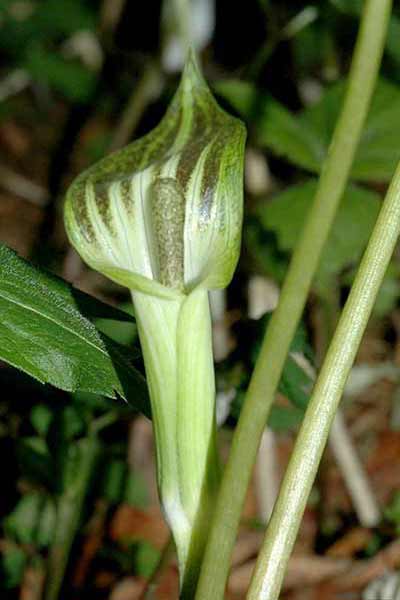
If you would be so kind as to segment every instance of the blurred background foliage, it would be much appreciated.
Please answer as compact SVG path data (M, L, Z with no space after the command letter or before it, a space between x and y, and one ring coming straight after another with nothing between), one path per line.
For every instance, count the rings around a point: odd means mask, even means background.
M0 7L0 241L31 261L124 312L102 314L100 308L89 310L94 330L122 356L131 357L138 372L119 390L128 400L105 398L109 390L101 388L102 358L91 358L93 381L74 394L41 384L2 362L0 370L0 451L3 458L3 480L0 502L0 591L3 599L46 600L90 597L129 600L139 598L168 539L157 504L151 435L148 421L136 415L128 399L143 395L142 366L127 293L86 268L68 246L62 223L62 199L67 185L84 167L156 126L176 86L183 60L172 1L147 0L143 3L118 0L2 0ZM222 106L243 119L248 127L243 252L238 271L226 298L214 297L218 400L222 452L226 451L270 313L274 306L290 257L316 189L316 183L341 106L363 0L250 0L244 4L219 0L192 0L193 38L201 54L205 75ZM399 254L394 255L349 385L345 403L346 417L383 511L375 528L361 527L332 456L326 458L304 523L298 550L311 560L319 553L330 560L344 558L367 565L395 540L400 528L398 459L400 455L399 352ZM314 368L318 368L376 218L383 195L400 158L400 6L395 2L379 81L345 195L316 276L310 301L289 356L269 423L274 439L278 475L284 468L312 386ZM261 509L256 472L244 514L247 535L256 542L266 512ZM254 544L242 542L243 559L231 578L230 598L244 598L247 562L256 552ZM173 562L160 587L159 598L176 598L176 568ZM331 571L331 588L322 589L319 577L311 582L312 598L334 598L336 570ZM301 573L285 593L285 599L300 600ZM43 375L42 379L68 390L68 384ZM76 362L88 359L84 349L77 350ZM47 341L53 353L60 332ZM400 549L389 567L400 567ZM309 571L320 573L321 564L309 563ZM19 351L24 354L22 334Z

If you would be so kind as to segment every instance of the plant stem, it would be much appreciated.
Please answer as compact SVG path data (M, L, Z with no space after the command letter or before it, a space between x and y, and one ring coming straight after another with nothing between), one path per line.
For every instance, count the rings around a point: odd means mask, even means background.
M57 523L48 561L45 600L58 600L68 561L71 548L80 522L83 505L93 472L93 468L99 452L99 441L95 435L90 435L79 442L78 447L80 455L78 465L74 465L76 472L75 478L66 488L59 499L57 509Z
M365 253L314 389L281 489L257 562L247 598L251 600L277 600L286 567L298 530L306 504L342 393L374 304L375 300L400 233L400 164L387 195Z
M225 470L218 498L196 595L197 600L212 598L216 600L223 598L231 554L243 504L258 446L294 334L303 310L315 271L346 184L368 110L380 63L391 6L391 0L367 0L354 54L345 101L321 175L315 199L305 226L293 256L282 291L279 304L273 315L264 339L233 440L231 451Z
M120 417L117 411L109 411L93 420L90 425L89 430L92 435L97 434L104 429L115 423Z
M190 10L189 5L189 0L173 0L174 7L175 13L175 17L179 32L179 36L182 46L185 55L190 46L191 42Z
M256 79L280 42L294 37L305 28L315 21L318 17L318 10L312 6L308 6L303 9L287 22L285 26L276 30L268 35L266 40L260 48L255 57L249 69L249 74L251 78Z
M115 128L108 150L110 152L116 151L128 143L148 105L158 94L162 85L162 75L158 64L153 63L149 63L145 68L125 106L121 117Z
M329 438L329 446L338 466L353 504L354 509L358 519L363 527L376 527L381 518L380 509L362 462L359 457L350 435L341 409L339 407L331 427ZM333 277L329 287L328 292L322 300L321 314L319 320L319 351L317 351L317 364L321 365L332 338L340 316L340 309L339 290L336 277ZM316 373L310 364L312 379L316 380Z
M218 489L220 473L216 440L215 411L215 380L212 353L212 337L210 315L207 291L200 288L179 299L167 300L153 297L137 292L132 293L152 407L153 424L155 435L157 463L157 479L160 499L165 517L174 538L178 557L182 600L193 599L197 583L209 525Z

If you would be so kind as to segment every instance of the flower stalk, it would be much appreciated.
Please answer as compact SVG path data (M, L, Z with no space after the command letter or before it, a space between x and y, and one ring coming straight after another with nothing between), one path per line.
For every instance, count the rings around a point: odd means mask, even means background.
M375 300L400 234L400 164L389 189L354 282L313 391L282 485L265 537L256 565L247 597L250 600L277 600L292 548L294 544L306 504L327 440L331 425L340 402L345 384L371 313Z
M181 299L169 300L151 297L139 292L132 292L151 399L156 442L158 473L158 482L164 513L174 535L180 566L184 573L182 588L193 590L208 530L208 522L218 489L219 477L219 466L216 446L214 370L212 356L211 325L207 290L198 289Z
M89 265L130 290L135 310L149 388L156 445L158 486L163 510L176 544L181 576L181 598L193 598L210 519L218 487L219 471L216 441L214 374L208 290L227 287L232 277L239 256L242 218L243 159L245 132L243 124L220 109L211 94L201 74L194 54L190 51L181 82L163 120L152 132L120 151L110 155L80 175L68 191L65 208L66 228L71 242Z

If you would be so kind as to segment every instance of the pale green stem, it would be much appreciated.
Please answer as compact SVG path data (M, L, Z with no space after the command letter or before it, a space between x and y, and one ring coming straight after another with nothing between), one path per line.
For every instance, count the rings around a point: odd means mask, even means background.
M191 44L190 9L190 0L173 0L174 7L176 20L178 27L179 31L179 35L184 51L188 50Z
M118 122L113 132L108 151L112 152L121 148L129 142L130 138L137 127L150 101L155 98L161 86L162 80L162 75L159 68L156 64L149 63L146 67L138 80Z
M213 507L218 487L219 475L216 445L215 410L215 389L210 316L207 291L199 289L174 301L152 297L136 292L132 293L144 359L151 402L156 444L158 485L162 506L177 547L181 579L181 598L193 598Z
M229 570L230 558L245 496L260 439L271 407L293 336L299 322L322 251L327 238L346 184L368 110L380 63L391 6L391 0L367 0L352 63L348 86L344 104L321 175L315 199L305 226L293 256L282 291L279 304L273 315L264 339L233 440L230 454L221 485L196 595L196 600L222 600Z
M312 394L281 489L256 565L247 598L251 600L274 600L278 598L285 571L294 542L296 538L306 504L327 440L330 428L341 398L345 383L353 363L382 281L400 233L400 164L387 195L365 253Z

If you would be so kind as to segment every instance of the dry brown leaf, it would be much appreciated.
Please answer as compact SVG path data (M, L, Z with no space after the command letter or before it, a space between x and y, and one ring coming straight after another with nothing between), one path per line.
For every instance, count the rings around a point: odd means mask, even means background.
M243 531L239 536L233 551L232 562L233 567L241 565L252 557L256 556L263 540L263 532L255 531Z
M32 139L26 130L11 120L7 120L2 123L0 130L0 143L6 155L13 155L16 157L20 158L30 150Z
M398 466L400 455L400 432L386 430L379 435L377 446L368 461L367 468L377 493L378 497L382 504L386 504L390 499L394 491L400 488L400 470Z
M43 592L45 579L45 574L43 570L39 568L28 567L25 572L21 586L19 600L41 600L43 596Z
M400 539L393 542L380 551L376 556L371 559L354 563L351 569L345 574L335 581L337 589L343 590L363 589L371 581L383 575L387 570L400 568Z
M82 587L84 583L91 564L102 543L106 516L108 505L104 500L97 500L94 515L89 524L89 528L88 534L84 541L77 566L73 575L73 585L76 589Z
M43 213L41 209L10 194L0 193L0 242L9 246L25 257L29 255L35 241L39 225L42 219Z
M113 540L122 543L131 543L134 541L147 541L159 549L163 548L167 541L169 532L161 513L158 508L151 508L145 511L123 503L116 511L110 526L110 535Z
M326 553L329 556L335 558L349 558L353 556L358 552L365 548L372 536L372 531L361 527L358 527L351 530L329 547Z
M161 577L160 582L155 595L157 600L169 600L178 599L179 595L179 577L177 568L175 565L171 565L168 569L167 568Z
M288 569L284 584L285 589L298 587L303 588L346 572L352 562L345 559L337 559L312 555L314 556L293 556L290 560ZM233 570L229 580L229 588L236 593L245 593L249 586L250 580L255 564L255 560L253 560Z
M109 600L139 600L145 586L145 581L143 578L133 577L127 577L117 583L114 587L111 593Z

